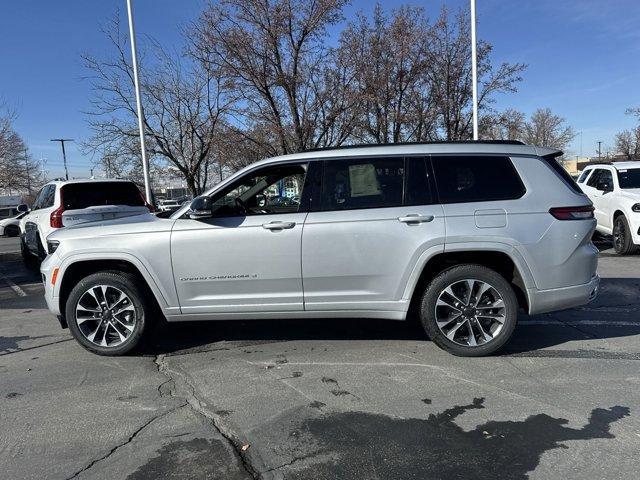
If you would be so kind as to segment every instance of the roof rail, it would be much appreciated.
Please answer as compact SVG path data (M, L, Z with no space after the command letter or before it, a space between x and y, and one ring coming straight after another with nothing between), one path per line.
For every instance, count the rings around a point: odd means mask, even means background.
M462 144L485 144L508 145L525 145L524 142L516 140L459 140L455 141L439 141L417 142L406 142L371 144L358 144L346 145L327 147L323 147L304 150L304 152L309 152L329 150L336 150L360 148L367 147L367 148L374 147L403 146L430 145Z

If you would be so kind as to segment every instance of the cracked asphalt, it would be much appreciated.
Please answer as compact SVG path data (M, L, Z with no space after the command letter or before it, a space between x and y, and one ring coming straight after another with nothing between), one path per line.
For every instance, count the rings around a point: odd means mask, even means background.
M534 479L635 478L640 468L640 415L640 256L618 258L603 243L599 269L603 278L601 294L594 303L580 308L532 317L522 315L513 340L501 356L478 359L455 358L437 349L412 323L356 319L326 320L236 321L173 325L159 329L147 350L138 355L118 358L97 357L81 349L46 310L37 273L22 267L15 239L0 238L0 475L3 479L273 479L462 479L475 478Z

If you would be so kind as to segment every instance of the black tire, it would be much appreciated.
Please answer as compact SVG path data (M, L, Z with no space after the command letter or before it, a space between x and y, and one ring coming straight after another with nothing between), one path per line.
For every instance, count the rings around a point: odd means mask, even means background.
M155 309L149 293L143 288L139 287L140 279L131 273L119 271L102 271L83 278L77 283L68 296L65 307L65 316L71 333L81 346L89 351L100 355L111 356L117 356L127 354L141 347L144 340L152 329L153 320ZM123 342L116 346L101 346L89 340L79 327L76 315L76 308L81 298L89 288L101 285L113 287L123 292L130 298L134 308L135 323L130 334Z
M501 349L511 337L517 322L518 304L516 296L511 285L497 272L482 265L470 264L464 264L449 268L436 276L425 289L420 306L420 318L423 328L434 343L444 350L456 356L475 357L491 355ZM483 326L474 315L465 323L464 317L457 317L459 322L464 328L461 333L466 332L470 339L469 327L474 321L475 330L471 327L471 331L478 334L473 336L473 343L480 339L476 346L463 345L448 338L438 325L436 318L436 305L439 298L449 286L458 284L467 279L471 279L487 284L501 297L503 306L499 307L500 313L504 320L500 331L493 336L491 340L483 343L478 328L478 323ZM482 294L477 300L479 305L482 298L489 299ZM452 307L452 318L457 315L456 309ZM484 307L484 312L492 312ZM472 288L478 288L474 282ZM478 312L482 309L478 305ZM488 321L484 318L482 322Z
M4 234L8 237L17 237L20 233L20 229L18 226L14 225L8 225L4 230Z
M24 262L26 266L31 267L34 265L36 258L30 251L27 246L25 242L24 237L22 237L21 240L21 254Z
M635 253L638 247L633 243L631 231L628 223L624 215L620 215L614 220L613 237L613 246L617 254L624 255L629 255Z

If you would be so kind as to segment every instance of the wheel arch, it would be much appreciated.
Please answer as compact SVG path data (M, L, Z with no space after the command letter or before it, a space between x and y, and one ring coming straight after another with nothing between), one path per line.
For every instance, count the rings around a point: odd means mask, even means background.
M147 271L135 262L130 259L118 258L79 258L70 262L60 269L59 277L60 281L57 291L58 301L60 312L64 312L66 302L71 291L78 282L89 275L101 271L118 271L131 273L138 278L142 287L150 293L157 307L161 312L167 306L167 302L155 282Z
M432 279L445 269L462 264L476 264L490 268L502 275L513 288L520 307L528 312L529 306L529 300L526 286L531 283L531 274L523 260L515 259L513 255L500 248L493 248L479 249L466 249L446 250L429 257L421 266L419 275L414 283L408 286L404 297L409 299L409 313L415 313L420 303L421 294Z

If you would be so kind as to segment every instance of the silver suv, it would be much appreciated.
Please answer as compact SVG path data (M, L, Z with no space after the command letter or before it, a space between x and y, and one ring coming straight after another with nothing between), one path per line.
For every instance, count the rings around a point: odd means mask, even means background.
M261 161L240 171L165 219L147 215L65 228L47 237L48 256L41 266L47 304L85 349L104 355L124 354L140 344L154 323L164 318L169 322L198 320L361 317L403 320L417 315L432 341L455 355L478 356L493 353L505 344L515 328L519 308L534 314L581 305L593 299L598 291L597 251L590 240L596 224L591 203L555 159L562 152L511 142L462 142L338 148L288 155Z

